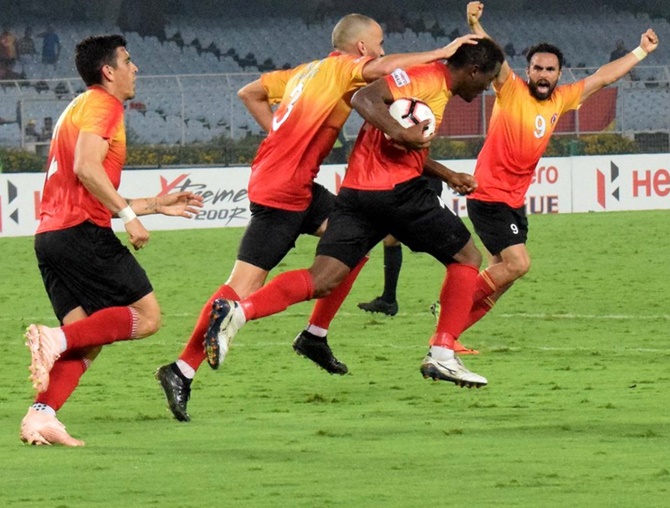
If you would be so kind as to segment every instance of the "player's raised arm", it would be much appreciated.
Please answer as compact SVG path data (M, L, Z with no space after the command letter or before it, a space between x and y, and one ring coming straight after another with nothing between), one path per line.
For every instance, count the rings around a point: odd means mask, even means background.
M466 13L468 24L472 32L479 37L492 39L483 28L480 22L480 19L483 13L484 8L484 4L478 1L468 2ZM503 63L499 74L496 78L493 83L496 88L505 82L511 70L509 65L506 60Z
M581 98L581 102L585 101L591 95L602 88L615 82L628 73L630 70L658 47L659 41L658 36L651 28L641 35L640 45L632 51L620 58L606 64L601 67L593 74L584 79L584 88Z
M458 48L465 44L476 44L480 37L476 34L468 34L457 38L452 41L446 46L429 51L423 52L393 54L382 56L371 61L366 64L363 70L363 76L366 81L371 82L378 78L388 74L399 68L403 68L430 63L435 61L449 58L456 52Z

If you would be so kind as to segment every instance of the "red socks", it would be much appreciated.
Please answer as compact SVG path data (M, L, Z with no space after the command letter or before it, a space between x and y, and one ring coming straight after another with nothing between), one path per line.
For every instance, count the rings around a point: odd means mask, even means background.
M331 322L349 293L355 281L363 267L369 258L366 255L352 270L346 278L326 297L317 300L308 323L326 330L329 328Z
M469 315L464 329L468 329L482 318L495 305L495 301L489 297L497 290L497 287L485 269L478 275L475 291L473 297L473 305Z
M119 341L132 339L137 327L137 313L129 307L110 307L96 312L83 319L61 327L67 341L68 350L104 345Z
M195 370L197 370L206 357L204 349L204 335L208 327L212 308L213 301L220 298L230 300L238 301L239 297L235 290L229 286L224 284L218 288L203 307L191 336L191 337L178 358L186 363Z
M306 268L283 273L275 277L262 288L240 302L247 320L257 319L281 312L293 304L312 299L314 295L312 276Z
M445 347L453 349L454 340L458 338L464 329L473 303L473 297L479 272L474 266L456 263L447 265L447 273L440 294L441 309L436 332L429 345Z
M86 351L77 350L79 351L72 351L71 354L66 353L54 363L53 367L49 375L50 381L48 389L44 392L39 394L35 400L36 403L42 403L47 405L57 411L61 408L78 385L81 377L87 369L90 362L85 360Z

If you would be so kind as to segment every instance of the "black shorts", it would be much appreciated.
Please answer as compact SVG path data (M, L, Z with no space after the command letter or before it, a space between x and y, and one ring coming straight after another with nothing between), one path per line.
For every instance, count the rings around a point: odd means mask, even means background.
M387 191L366 191L342 188L338 194L333 212L329 218L328 228L317 246L317 254L336 258L352 268L379 242L389 233L413 251L428 253L444 264L453 263L453 256L465 246L471 236L465 225L442 201L429 186L425 178L417 178L402 183Z
M439 196L441 196L443 191L443 183L444 183L442 179L432 175L423 174L421 178L424 178L428 184L429 188L435 193Z
M89 315L101 309L116 306L128 306L154 291L144 270L126 247L121 242L110 228L103 228L90 222L85 222L76 226L62 230L40 233L35 236L34 245L39 267L46 290L57 318L61 321L71 311L80 306Z
M335 197L332 193L319 184L313 184L312 191L312 200L308 208L302 212L289 211L260 205L252 202L250 205L251 219L243 235L238 251L237 259L268 271L276 267L279 263L294 246L297 238L302 234L314 234L329 216L334 207Z
M506 248L515 245L527 243L528 221L524 207L513 208L503 203L486 202L468 198L467 203L468 215L473 224L475 231L488 251L493 255L497 255Z

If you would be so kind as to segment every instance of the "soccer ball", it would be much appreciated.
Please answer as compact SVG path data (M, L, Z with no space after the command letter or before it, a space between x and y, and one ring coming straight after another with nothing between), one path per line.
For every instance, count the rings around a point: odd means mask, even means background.
M424 137L428 137L434 133L436 128L435 117L432 111L428 105L420 100L415 98L401 98L394 101L389 107L389 112L394 119L400 123L403 127L407 128L417 124L425 120L430 120L430 122L424 129Z

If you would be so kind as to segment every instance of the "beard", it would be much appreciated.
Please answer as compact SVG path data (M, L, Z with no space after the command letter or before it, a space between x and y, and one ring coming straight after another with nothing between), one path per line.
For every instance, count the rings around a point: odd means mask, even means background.
M538 100L547 100L552 94L556 86L556 83L552 84L545 80L539 80L538 82L534 82L529 80L528 84L531 95Z

